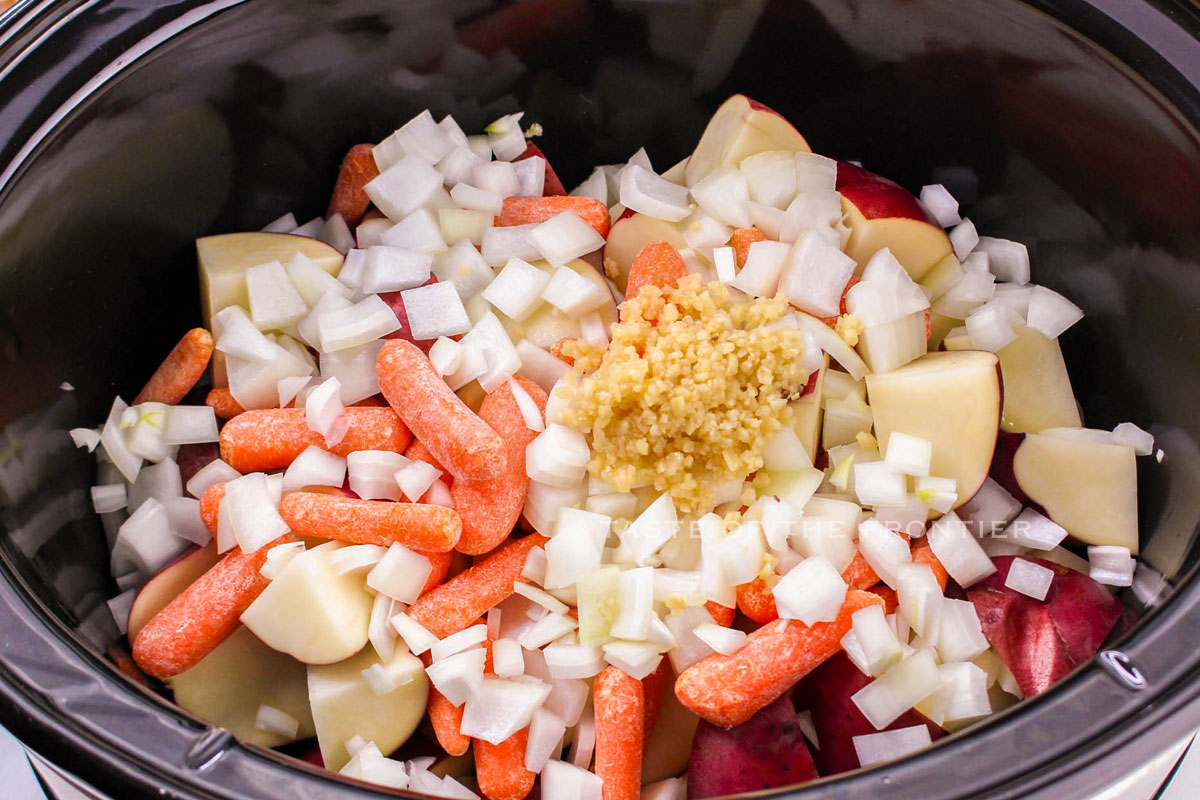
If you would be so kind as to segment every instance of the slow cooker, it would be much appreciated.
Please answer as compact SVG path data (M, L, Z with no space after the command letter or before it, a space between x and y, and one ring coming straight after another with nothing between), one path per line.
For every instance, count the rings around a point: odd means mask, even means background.
M1088 314L1063 345L1087 425L1104 428L1129 419L1152 431L1165 457L1140 469L1143 558L1163 580L1126 593L1129 621L1096 658L1049 691L907 759L774 795L798 798L1082 798L1110 784L1200 725L1200 546L1200 368L1200 14L1195 3L1149 0L489 0L19 0L0 15L0 589L0 721L30 747L114 798L366 798L378 793L282 755L240 743L122 674L108 655L119 636L103 602L117 591L109 575L105 535L90 509L91 459L72 446L66 430L102 420L113 394L131 395L181 330L200 322L193 241L209 233L257 229L289 210L306 219L322 212L339 159L351 144L380 139L425 106L473 127L519 107L546 129L541 145L569 186L594 164L624 161L640 144L663 167L686 155L713 109L729 94L742 91L791 118L818 152L857 161L914 189L935 181L951 187L981 231L1029 243L1037 279L1073 298Z

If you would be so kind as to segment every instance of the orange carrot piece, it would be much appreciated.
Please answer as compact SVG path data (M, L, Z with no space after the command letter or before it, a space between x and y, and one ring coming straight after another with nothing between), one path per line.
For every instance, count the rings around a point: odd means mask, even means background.
M404 455L411 460L421 461L428 464L444 474L447 479L449 478L444 467L437 460L423 443L418 440L414 439Z
M332 447L328 447L323 435L309 428L304 408L268 409L247 411L230 420L221 430L220 439L221 458L241 473L284 469L309 446L316 446L343 457L352 452L364 450L384 450L403 453L411 440L411 434L401 419L390 408L346 408L349 427L343 439Z
M841 574L849 589L865 590L879 583L880 578L859 550L855 555L849 566Z
M324 493L299 491L284 496L279 508L279 513L291 530L297 534L357 544L374 544L386 547L395 542L416 550L441 553L453 549L461 534L462 524L455 510L433 505L359 499Z
M736 587L737 606L746 617L761 625L771 622L779 618L772 592L760 576L759 577L748 583Z
M537 534L531 534L505 546L478 563L420 597L409 609L410 616L439 638L444 638L467 627L493 607L513 594L513 584L519 579L529 553L535 547L543 546L549 539Z
M927 540L923 540L912 548L912 563L928 565L932 570L939 584L944 591L949 579L948 572L933 552Z
M550 219L564 212L571 212L588 224L602 236L607 237L610 227L610 215L606 206L594 198L578 196L553 196L551 197L511 197L504 200L501 212L494 220L495 227L502 227L540 223Z
M486 396L478 415L500 436L506 447L506 468L494 478L484 481L456 480L451 487L451 495L462 520L462 536L457 545L458 551L471 555L486 553L498 546L511 532L522 511L529 486L525 462L526 447L539 435L528 427L510 386L506 384ZM523 378L516 378L517 385L525 391L538 407L539 414L543 419L548 396L539 386Z
M200 512L203 523L213 537L217 537L220 504L226 494L226 482L219 482L207 488L200 498Z
M885 585L877 585L867 590L883 599L884 603L884 613L889 614L895 612L898 607L898 596L896 591Z
M707 601L704 607L714 619L717 624L723 627L730 627L734 620L736 612L736 608L729 608L712 601Z
M764 626L750 634L745 644L732 655L713 654L685 670L676 680L675 691L682 704L713 724L729 727L742 723L783 694L808 673L841 650L841 640L850 629L852 613L872 605L883 605L883 600L874 593L850 590L836 620L807 626L796 620L778 621Z
M731 237L730 244L734 249L736 264L739 270L743 267L748 257L750 247L753 243L767 240L766 233L755 227L739 228L734 230Z
M627 299L637 297L643 287L651 285L664 289L677 287L678 282L687 272L686 264L676 248L666 241L651 242L644 246L635 257L630 268L625 295Z
M373 144L358 144L349 149L341 164L326 217L331 217L335 214L341 214L347 225L352 229L358 226L370 204L370 200L365 191L365 185L378 176L380 172L373 155Z
M636 800L640 797L642 764L646 735L644 726L645 700L643 684L615 667L608 666L594 679L595 743L595 774L602 779L602 800Z
M571 343L580 340L576 337L563 337L554 343L551 347L549 352L569 366L574 366L575 358L566 352L566 346Z
M377 371L384 397L413 433L456 480L487 480L500 474L506 462L505 447L501 437L463 403L433 368L427 356L416 345L396 338L385 343L378 356Z
M460 733L464 706L454 706L434 686L430 685L427 706L427 711L436 739L449 756L460 756L466 753L471 743L471 738ZM423 658L428 667L430 659L427 653Z
M229 420L247 411L237 401L227 387L219 387L210 390L205 400L206 404L213 408L216 415L219 419Z
M672 674L670 660L664 657L656 670L642 679L644 703L643 729L647 746L653 732L663 700L663 693Z
M293 535L286 534L250 554L244 554L239 548L235 548L167 605L145 625L135 639L133 646L133 659L145 673L162 680L190 669L239 628L241 615L270 583L260 572L270 549L281 544L298 541Z
M203 375L209 364L214 346L212 334L204 328L196 328L187 332L166 357L134 400L134 405L146 402L158 402L170 405L178 404L192 390Z
M475 766L479 791L490 800L523 800L532 790L537 775L525 768L524 761L528 740L528 728L524 728L497 745L478 739L473 740Z
M452 551L438 552L420 551L430 562L432 566L432 571L420 593L426 593L442 583L446 579L454 560L454 552Z

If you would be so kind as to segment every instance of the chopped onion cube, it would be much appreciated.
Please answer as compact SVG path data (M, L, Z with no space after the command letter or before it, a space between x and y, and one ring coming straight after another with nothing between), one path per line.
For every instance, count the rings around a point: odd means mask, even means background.
M333 552L330 558L330 562L335 574L341 575L375 566L383 557L388 548L376 545L364 544L362 545L351 545L339 548Z
M705 623L696 627L693 632L695 636L709 646L716 652L725 655L731 655L742 647L748 638L746 633L736 629L723 627L714 623Z
M602 645L605 661L636 680L641 680L655 671L662 660L663 656L658 646L644 642L612 641Z
M968 219L964 219L949 232L949 237L957 257L961 260L965 259L976 247L979 243L980 237L974 224Z
M467 333L470 329L471 323L461 299L453 284L440 282L402 291L401 298L409 323L411 336L415 340L430 340Z
M438 640L434 635L418 622L402 611L394 615L390 621L392 626L405 642L409 650L415 655L420 655L428 651Z
M433 661L436 662L460 652L483 645L487 638L487 629L486 624L476 624L450 635L431 646L430 654Z
M1068 535L1067 530L1031 508L1026 508L1005 530L1005 536L1018 546L1045 551L1051 550L1058 546Z
M897 569L897 582L898 610L901 617L918 635L928 640L936 640L940 627L943 609L943 592L930 566L922 564L905 564Z
M524 661L522 649L519 643L512 639L502 638L494 641L492 651L494 670L497 675L503 677L515 677L524 673Z
M1089 574L1092 579L1100 583L1113 586L1132 586L1136 563L1129 548L1120 546L1088 546L1088 557L1090 564Z
M299 721L285 712L279 709L263 703L258 707L254 724L254 729L276 734L289 739L294 738L299 730Z
M464 209L481 211L495 215L499 215L503 209L504 196L496 192L476 187L468 183L460 182L450 191L452 200Z
M532 312L540 301L542 292L550 281L551 277L544 271L519 258L511 258L492 282L482 291L482 296L502 313L516 321L522 320Z
M750 202L749 189L746 177L735 166L725 165L715 170L690 188L692 197L707 214L725 224L735 228L751 227L752 223L748 208Z
M930 508L943 514L947 513L952 510L954 504L957 500L957 483L954 478L922 477L917 480L916 487L916 493L919 500Z
M937 636L937 649L941 659L945 663L968 661L989 649L989 644L983 633L974 605L967 601L944 598L942 602L941 619Z
M935 522L928 533L928 539L935 555L955 581L965 588L995 572L996 568L977 540L952 511Z
M453 655L431 664L426 670L427 676L433 685L452 705L459 706L478 694L482 688L486 651L482 648L474 648ZM399 632L412 649L411 644L403 629ZM394 626L399 617L407 615L401 615L393 618Z
M180 554L190 543L185 539L172 535L166 510L162 504L153 498L149 498L121 524L114 543L110 561L112 575L122 575L135 571L148 575L155 574Z
M907 499L906 482L903 475L891 464L885 461L858 463L853 465L855 492L860 503L867 506L881 505L886 506L902 505Z
M405 155L393 164L384 169L381 174L366 184L365 192L374 204L388 217L395 220L403 219L426 203L443 186L443 176L421 157L413 155Z
M988 477L975 496L958 508L956 513L976 537L994 536L1021 512L1021 503L1016 500L1001 486L992 479Z
M566 634L572 632L578 627L578 623L570 617L562 614L548 614L518 638L521 646L527 649L536 649L544 646Z
M649 633L650 619L653 615L654 589L654 570L650 567L639 567L621 572L618 583L619 599L618 613L611 627L610 634L616 638L636 641L645 639Z
M922 650L908 657L852 696L852 701L877 730L884 729L911 708L939 689L941 682L937 664L929 650Z
M527 598L551 613L565 615L570 611L568 606L547 592L529 584L518 581L514 583L514 593Z
M1077 322L1083 318L1083 312L1071 302L1053 290L1040 286L1035 286L1030 296L1027 317L1028 326L1039 331L1050 339L1056 338Z
M944 229L959 224L962 220L960 215L958 202L948 190L941 184L923 186L920 195L920 201Z
M550 676L557 681L572 679L586 679L594 676L604 669L605 663L603 652L600 647L585 646L580 644L553 643L546 646L542 652Z
M866 767L900 758L922 750L933 743L927 725L922 724L871 734L853 736L852 741L861 766Z
M550 589L559 589L572 585L592 570L600 566L605 542L611 528L612 519L605 515L567 507L558 509L553 535L545 547L547 562L545 586Z
M460 733L498 745L530 724L534 712L546 698L552 688L538 679L528 678L518 680L494 678L484 678L479 689L467 698L460 727Z
M526 465L528 477L537 482L560 488L571 488L585 477L591 453L584 436L575 430L559 424L551 424L528 445L526 453Z
M994 300L983 304L970 312L966 318L965 325L967 334L976 348L993 352L998 351L1016 339L1016 334L1010 318L1010 310L1005 303Z
M842 297L848 282L856 269L856 264L853 259L812 231L802 234L793 246L779 281L779 290L792 305L808 313L821 317L831 317L840 315Z
M521 189L520 181L512 164L504 161L495 161L478 165L475 169L473 184L481 189L498 195L504 198L516 196L520 193Z
M521 339L516 345L516 350L521 362L521 366L517 374L532 381L549 394L560 379L565 375L569 368L565 363L551 354L547 351L526 339Z
M1133 447L1138 456L1150 456L1154 451L1154 437L1149 433L1132 422L1119 423L1113 430L1112 439L1114 443Z
M539 433L545 430L545 423L542 412L530 394L515 379L511 378L507 381L509 389L522 415L523 421L528 429Z
M546 160L538 155L513 162L513 167L516 172L520 186L518 196L525 197L542 197L545 185Z
M882 607L870 606L852 614L852 628L862 655L867 674L874 676L880 674L898 663L903 655L901 643L896 636L894 630L885 617Z
M400 499L401 490L395 479L396 472L408 464L410 460L396 452L379 450L360 450L348 454L345 461L349 478L349 488L363 499L396 501Z
M722 283L729 284L736 278L737 270L735 253L733 247L718 247L713 250L713 262L716 272L718 281Z
M377 663L372 665L361 672L362 679L376 696L383 696L397 689L400 685L397 681L382 665Z
M429 356L431 363L438 374L444 376L454 373L461 365L463 358L462 348L458 341L444 336L438 338L430 349Z
M209 406L192 406L172 405L165 408L162 435L163 443L169 446L186 444L216 442L219 438L217 422L213 408Z
M417 287L427 282L430 276L433 262L433 255L399 247L383 246L367 248L361 284L361 290L366 293L377 293L395 291Z
M330 352L367 344L394 332L400 328L400 322L390 307L377 295L373 294L346 308L336 308L320 314L317 320L317 335L321 352Z
M810 626L818 622L835 620L847 592L847 585L830 561L822 556L813 556L803 560L784 575L772 590L780 619L797 619Z
M410 214L381 234L381 245L424 253L439 253L446 250L447 246L441 232L441 226L429 208L421 208ZM364 268L364 282L367 275Z
M587 769L561 761L552 759L546 763L541 773L541 790L543 800L602 800L602 779ZM587 751L587 765L591 760L591 747ZM591 735L594 744L594 726Z
M543 707L534 711L530 724L524 760L524 767L531 772L540 773L551 757L559 753L566 730L566 725L558 716Z
M308 306L290 281L283 265L278 260L252 267L245 271L246 288L253 324L261 330L277 330L297 322L308 313Z
M128 500L127 498L126 483L111 484L92 486L90 492L94 510L99 514L107 513L126 508Z
M220 506L228 509L229 518L236 541L243 553L252 553L288 532L288 525L280 516L277 509L277 503L268 487L266 477L263 473L252 473L226 483L226 492Z
M394 473L394 479L400 490L401 494L411 502L417 503L441 477L442 473L430 464L416 460L412 460Z
M919 477L927 477L929 473L933 445L927 440L898 432L892 432L885 446L884 462L902 474Z
M309 394L305 403L306 420L308 427L323 436L328 447L332 447L338 444L344 437L349 428L349 419L340 395L340 381L335 378L328 378Z
M1030 281L1030 261L1026 245L1020 242L981 236L976 249L988 255L988 267L998 280L1022 286Z
M1005 586L1040 601L1045 599L1055 575L1054 571L1026 559L1014 558L1005 581Z
M427 557L394 542L390 546L379 562L371 570L366 579L367 586L379 593L408 604L415 602L420 595L432 571L432 565ZM408 641L404 631L397 628L400 633Z
M564 313L574 318L578 318L599 308L606 303L611 302L611 295L606 288L586 278L567 266L559 266L541 293L542 298Z
M791 245L781 242L766 240L751 243L744 265L730 285L751 295L762 297L772 297L776 294L784 268L788 263Z
M657 218L676 223L686 218L691 212L692 208L688 200L688 190L657 175L645 166L631 163L621 170L619 189L619 201L624 207Z
M859 544L860 551L871 567L890 588L898 588L898 571L903 565L911 563L911 554L908 543L901 537L876 520L870 519L864 521L858 526Z

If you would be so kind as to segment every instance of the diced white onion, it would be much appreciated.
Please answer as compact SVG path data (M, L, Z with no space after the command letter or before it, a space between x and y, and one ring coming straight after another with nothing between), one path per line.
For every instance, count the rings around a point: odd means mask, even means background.
M688 200L688 192L686 187L679 186L655 174L650 170L639 164L630 164L621 171L619 190L619 202L628 209L671 222L681 221L691 213L691 206Z
M126 486L123 482L116 484L111 484L92 486L90 490L91 498L94 510L99 514L107 513L126 508L128 500Z
M821 556L814 556L805 559L785 574L772 591L781 619L797 619L810 626L818 622L835 620L845 597L848 586L829 560Z
M1026 508L1005 530L1005 536L1018 546L1045 551L1051 550L1058 546L1068 535L1068 531L1032 508Z
M981 236L976 249L988 255L988 268L999 280L1023 286L1030 281L1030 261L1026 245L1020 242Z
M929 650L922 650L908 657L852 696L852 701L877 730L884 729L904 713L940 688L941 682L937 664Z
M567 726L557 716L543 707L535 710L530 723L524 761L525 768L534 773L540 773L551 757L560 753Z
M731 227L740 228L750 227L752 223L748 208L750 200L748 184L744 175L734 166L724 165L711 173L690 188L692 197L708 215Z
M932 452L932 444L927 440L899 432L893 432L889 437L885 447L884 463L888 464L898 472L908 476L925 477L929 475Z
M1131 422L1119 423L1112 431L1112 439L1114 443L1133 447L1138 456L1150 456L1154 451L1154 436Z
M860 551L871 567L887 585L894 589L898 588L898 571L903 565L911 563L911 554L907 541L874 519L867 519L858 526L859 545Z
M1008 307L1004 303L993 300L983 304L972 311L966 318L965 325L968 335L976 348L993 352L998 351L1016 339L1016 333L1013 327Z
M1121 546L1088 546L1088 557L1090 564L1089 577L1100 583L1113 586L1132 586L1136 563L1129 548Z
M884 461L853 464L854 478L854 489L860 503L866 506L894 506L904 504L907 498L906 483L903 475L891 464Z
M321 352L330 352L367 344L399 329L401 324L392 309L377 295L369 295L362 300L346 308L336 308L320 314L317 320L317 335Z
M587 769L561 761L552 759L546 762L541 773L541 788L543 800L602 800L602 779ZM586 749L587 754L586 763L591 764L591 747ZM594 725L590 735L594 746ZM578 749L573 745L572 750Z
M512 258L482 293L483 297L497 309L514 320L519 321L534 310L541 298L541 294L552 277L544 271L519 258Z
M417 460L412 460L394 473L394 479L404 497L414 503L418 502L441 477L442 473L430 464Z
M705 623L696 627L693 631L694 635L718 653L725 655L731 655L744 645L748 637L746 633L736 629L723 627L714 623Z
M528 445L526 452L526 467L528 476L531 480L560 488L569 488L584 478L591 453L584 436L571 428L557 424L551 424Z
M459 706L478 694L482 686L486 652L483 648L475 648L458 653L431 664L426 670L427 676L433 685L452 705ZM403 630L399 630L401 636L412 649L411 643ZM399 617L404 615L399 615L393 618L394 626Z
M923 186L920 195L920 201L944 229L959 224L962 220L960 215L958 202L948 190L941 184Z
M1044 600L1055 577L1054 571L1026 559L1014 558L1011 563L1005 582L1005 586L1018 592L1038 600Z
M282 487L284 492L296 491L308 486L326 486L341 487L344 483L347 470L346 459L335 455L315 446L309 446L296 457L284 473Z
M438 640L434 635L418 622L402 611L394 615L390 621L392 626L404 641L409 650L415 655L420 655L428 651Z
M779 290L792 305L808 313L821 317L832 317L840 314L842 296L849 280L857 266L854 260L814 232L807 232L798 239L793 247L779 282Z
M377 246L367 249L360 288L366 293L377 293L395 291L417 287L427 282L430 278L433 261L433 255L399 247Z
M401 602L411 604L417 600L432 571L432 565L427 557L411 550L398 543L392 543L380 561L372 568L366 579L367 586L378 592ZM403 637L405 632L399 631Z
M961 260L965 259L976 247L979 243L979 235L975 226L969 219L964 219L949 232L949 237L957 257Z
M431 646L430 654L433 661L437 662L460 652L483 645L487 638L487 629L485 624L473 625L444 638Z
M1027 324L1052 339L1056 338L1077 322L1084 317L1082 310L1058 293L1045 287L1035 286L1030 296Z
M277 501L273 497L263 473L252 473L227 483L225 495L221 503L222 509L228 509L229 519L238 545L244 554L254 553L261 547L288 532L288 527L277 511Z
M460 297L453 284L441 282L401 291L401 297L409 323L412 338L416 340L432 340L466 333L470 328L470 320Z
M405 155L364 186L369 199L390 219L400 220L420 208L443 185L443 176L419 156Z
M606 303L611 302L611 295L606 288L584 277L568 266L559 266L542 292L541 297L568 316L578 318L599 308Z
M866 767L904 757L930 746L932 742L927 724L919 725L852 737L852 741L861 767Z
M928 534L928 539L934 554L950 574L964 589L994 572L996 568L976 539L952 511L934 523Z
M257 711L254 724L256 730L277 734L288 739L294 738L299 730L299 721L284 711L266 704L261 704Z

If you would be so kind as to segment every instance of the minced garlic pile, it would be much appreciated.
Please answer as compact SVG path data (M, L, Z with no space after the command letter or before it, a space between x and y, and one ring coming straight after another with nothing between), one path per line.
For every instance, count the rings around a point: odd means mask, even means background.
M669 492L681 514L710 511L718 484L742 478L761 468L763 448L790 418L787 402L801 395L810 373L801 363L803 336L798 330L785 324L769 325L783 316L788 304L782 299L735 300L721 283L702 287L699 276L687 276L676 290L646 289L622 306L622 320L612 327L612 343L603 351L581 342L573 344L577 381L563 420L588 436L592 451L589 473L612 484L619 493L643 486Z

